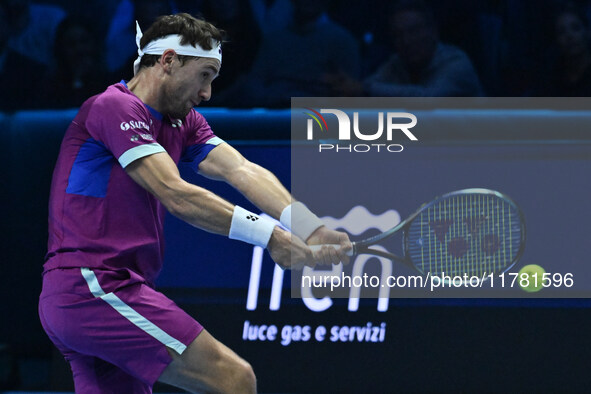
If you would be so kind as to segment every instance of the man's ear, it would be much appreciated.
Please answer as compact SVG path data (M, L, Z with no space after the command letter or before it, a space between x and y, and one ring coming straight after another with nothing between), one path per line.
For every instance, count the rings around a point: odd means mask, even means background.
M169 71L176 56L176 52L172 49L167 49L162 55L159 60L160 65L162 66L164 70Z

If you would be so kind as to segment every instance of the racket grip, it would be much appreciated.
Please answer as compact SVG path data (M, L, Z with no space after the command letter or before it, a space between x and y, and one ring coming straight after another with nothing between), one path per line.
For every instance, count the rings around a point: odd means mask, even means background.
M338 250L340 249L340 244L327 244L325 245L311 245L309 246L312 251L315 252L320 251L323 246L331 246ZM353 256L353 249L352 249L348 251L347 250L346 255L351 256Z

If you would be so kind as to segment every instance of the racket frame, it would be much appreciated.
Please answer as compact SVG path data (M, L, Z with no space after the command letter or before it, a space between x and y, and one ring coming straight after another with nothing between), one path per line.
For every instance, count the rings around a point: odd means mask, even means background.
M353 256L364 254L368 254L385 258L402 263L410 268L424 274L422 270L414 264L410 258L408 251L409 246L408 235L408 230L414 220L423 212L444 199L452 197L472 194L493 195L511 204L515 209L518 214L520 223L520 237L519 248L513 261L496 274L510 270L520 260L525 248L526 233L525 218L524 214L515 201L506 195L497 191L484 188L468 188L447 193L437 197L431 201L422 205L412 214L400 223L388 230L384 232L357 242L352 242L353 250ZM402 238L403 258L392 253L370 247L402 230Z

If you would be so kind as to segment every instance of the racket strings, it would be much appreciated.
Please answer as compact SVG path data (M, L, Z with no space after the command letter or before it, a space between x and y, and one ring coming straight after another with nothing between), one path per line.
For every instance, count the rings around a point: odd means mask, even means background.
M422 272L436 274L481 276L502 272L512 265L517 258L522 238L521 221L519 210L513 203L495 195L479 194L460 194L441 199L424 210L412 223L407 233L407 251L416 267Z

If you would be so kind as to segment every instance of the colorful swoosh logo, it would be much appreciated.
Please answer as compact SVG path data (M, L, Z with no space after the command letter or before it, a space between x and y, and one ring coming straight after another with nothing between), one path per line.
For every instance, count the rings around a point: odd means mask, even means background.
M327 131L328 129L327 124L325 120L321 114L314 110L310 108L304 108L312 112L314 113L304 112L307 116L308 115L314 119L321 129L321 131L324 131L324 128L321 124L323 123L326 128ZM317 118L319 118L322 120L322 123L321 123L319 119Z

